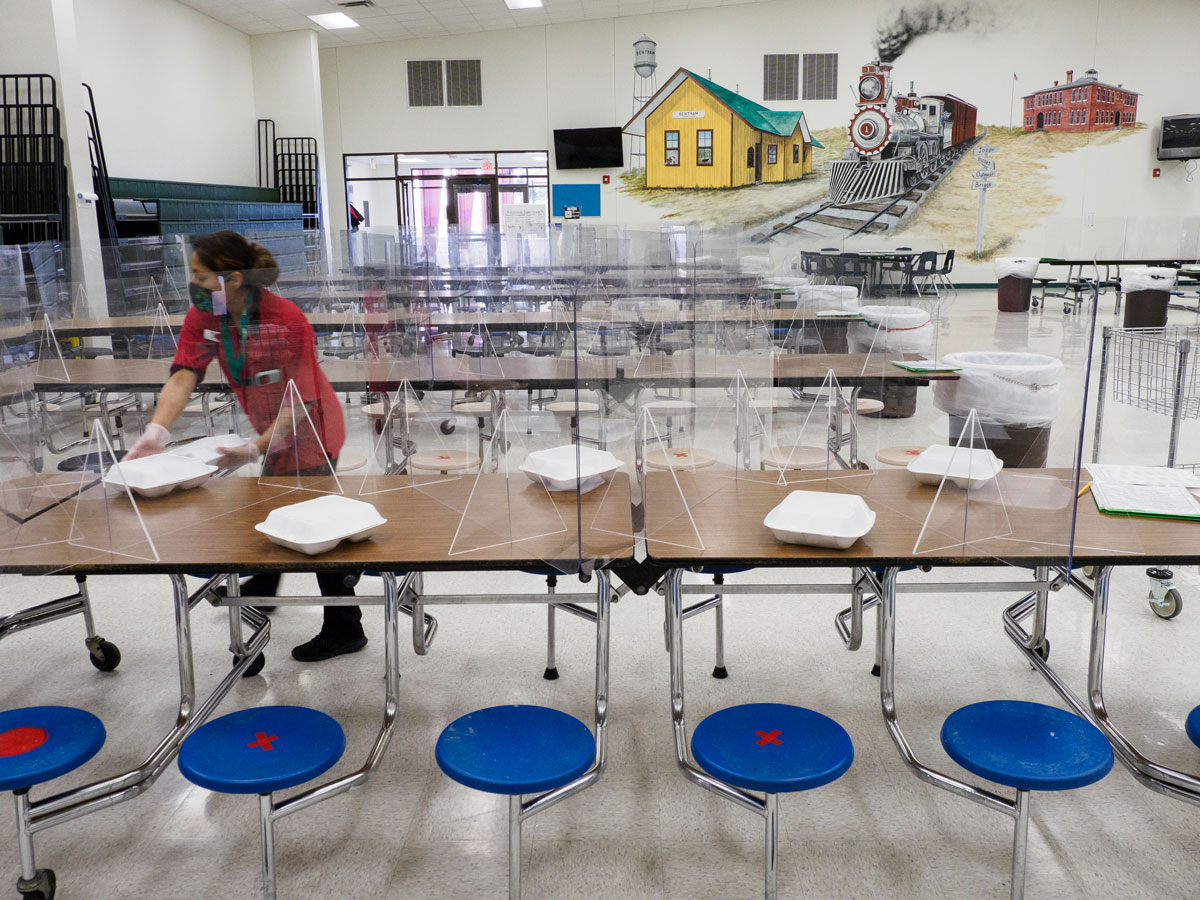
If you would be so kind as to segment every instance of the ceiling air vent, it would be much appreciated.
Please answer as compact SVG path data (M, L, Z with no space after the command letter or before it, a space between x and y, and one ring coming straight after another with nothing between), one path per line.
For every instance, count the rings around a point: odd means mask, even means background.
M342 8L361 8L374 6L373 0L347 0L347 2L339 2L338 6Z

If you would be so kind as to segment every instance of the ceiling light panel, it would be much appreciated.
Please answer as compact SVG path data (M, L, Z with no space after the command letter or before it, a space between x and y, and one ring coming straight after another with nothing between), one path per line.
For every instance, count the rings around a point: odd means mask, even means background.
M324 28L330 30L359 27L358 23L344 13L338 12L316 15L309 15L307 18Z

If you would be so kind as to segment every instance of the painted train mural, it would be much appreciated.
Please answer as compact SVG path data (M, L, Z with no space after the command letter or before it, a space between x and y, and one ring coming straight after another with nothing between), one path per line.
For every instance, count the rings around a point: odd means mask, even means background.
M976 106L951 94L918 96L912 89L906 94L896 94L893 89L892 64L877 61L863 65L858 84L858 102L847 129L850 144L842 160L826 163L830 179L829 198L835 205L895 196L907 190L962 154L976 139Z

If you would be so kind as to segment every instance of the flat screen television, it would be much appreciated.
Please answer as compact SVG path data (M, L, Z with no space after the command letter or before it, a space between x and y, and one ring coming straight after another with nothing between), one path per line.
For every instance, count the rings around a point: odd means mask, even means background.
M1179 115L1163 117L1157 159L1162 160L1195 159L1200 158L1200 115Z
M553 131L556 165L558 169L615 168L624 165L622 130L618 127L601 127L599 128L557 129Z

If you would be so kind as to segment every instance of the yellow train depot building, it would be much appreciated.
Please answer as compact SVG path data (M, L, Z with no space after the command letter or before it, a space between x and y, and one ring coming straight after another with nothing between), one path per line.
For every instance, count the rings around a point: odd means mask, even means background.
M812 135L802 111L773 111L681 67L623 128L625 133L646 138L646 188L716 189L797 180L812 171L812 148L822 146Z

